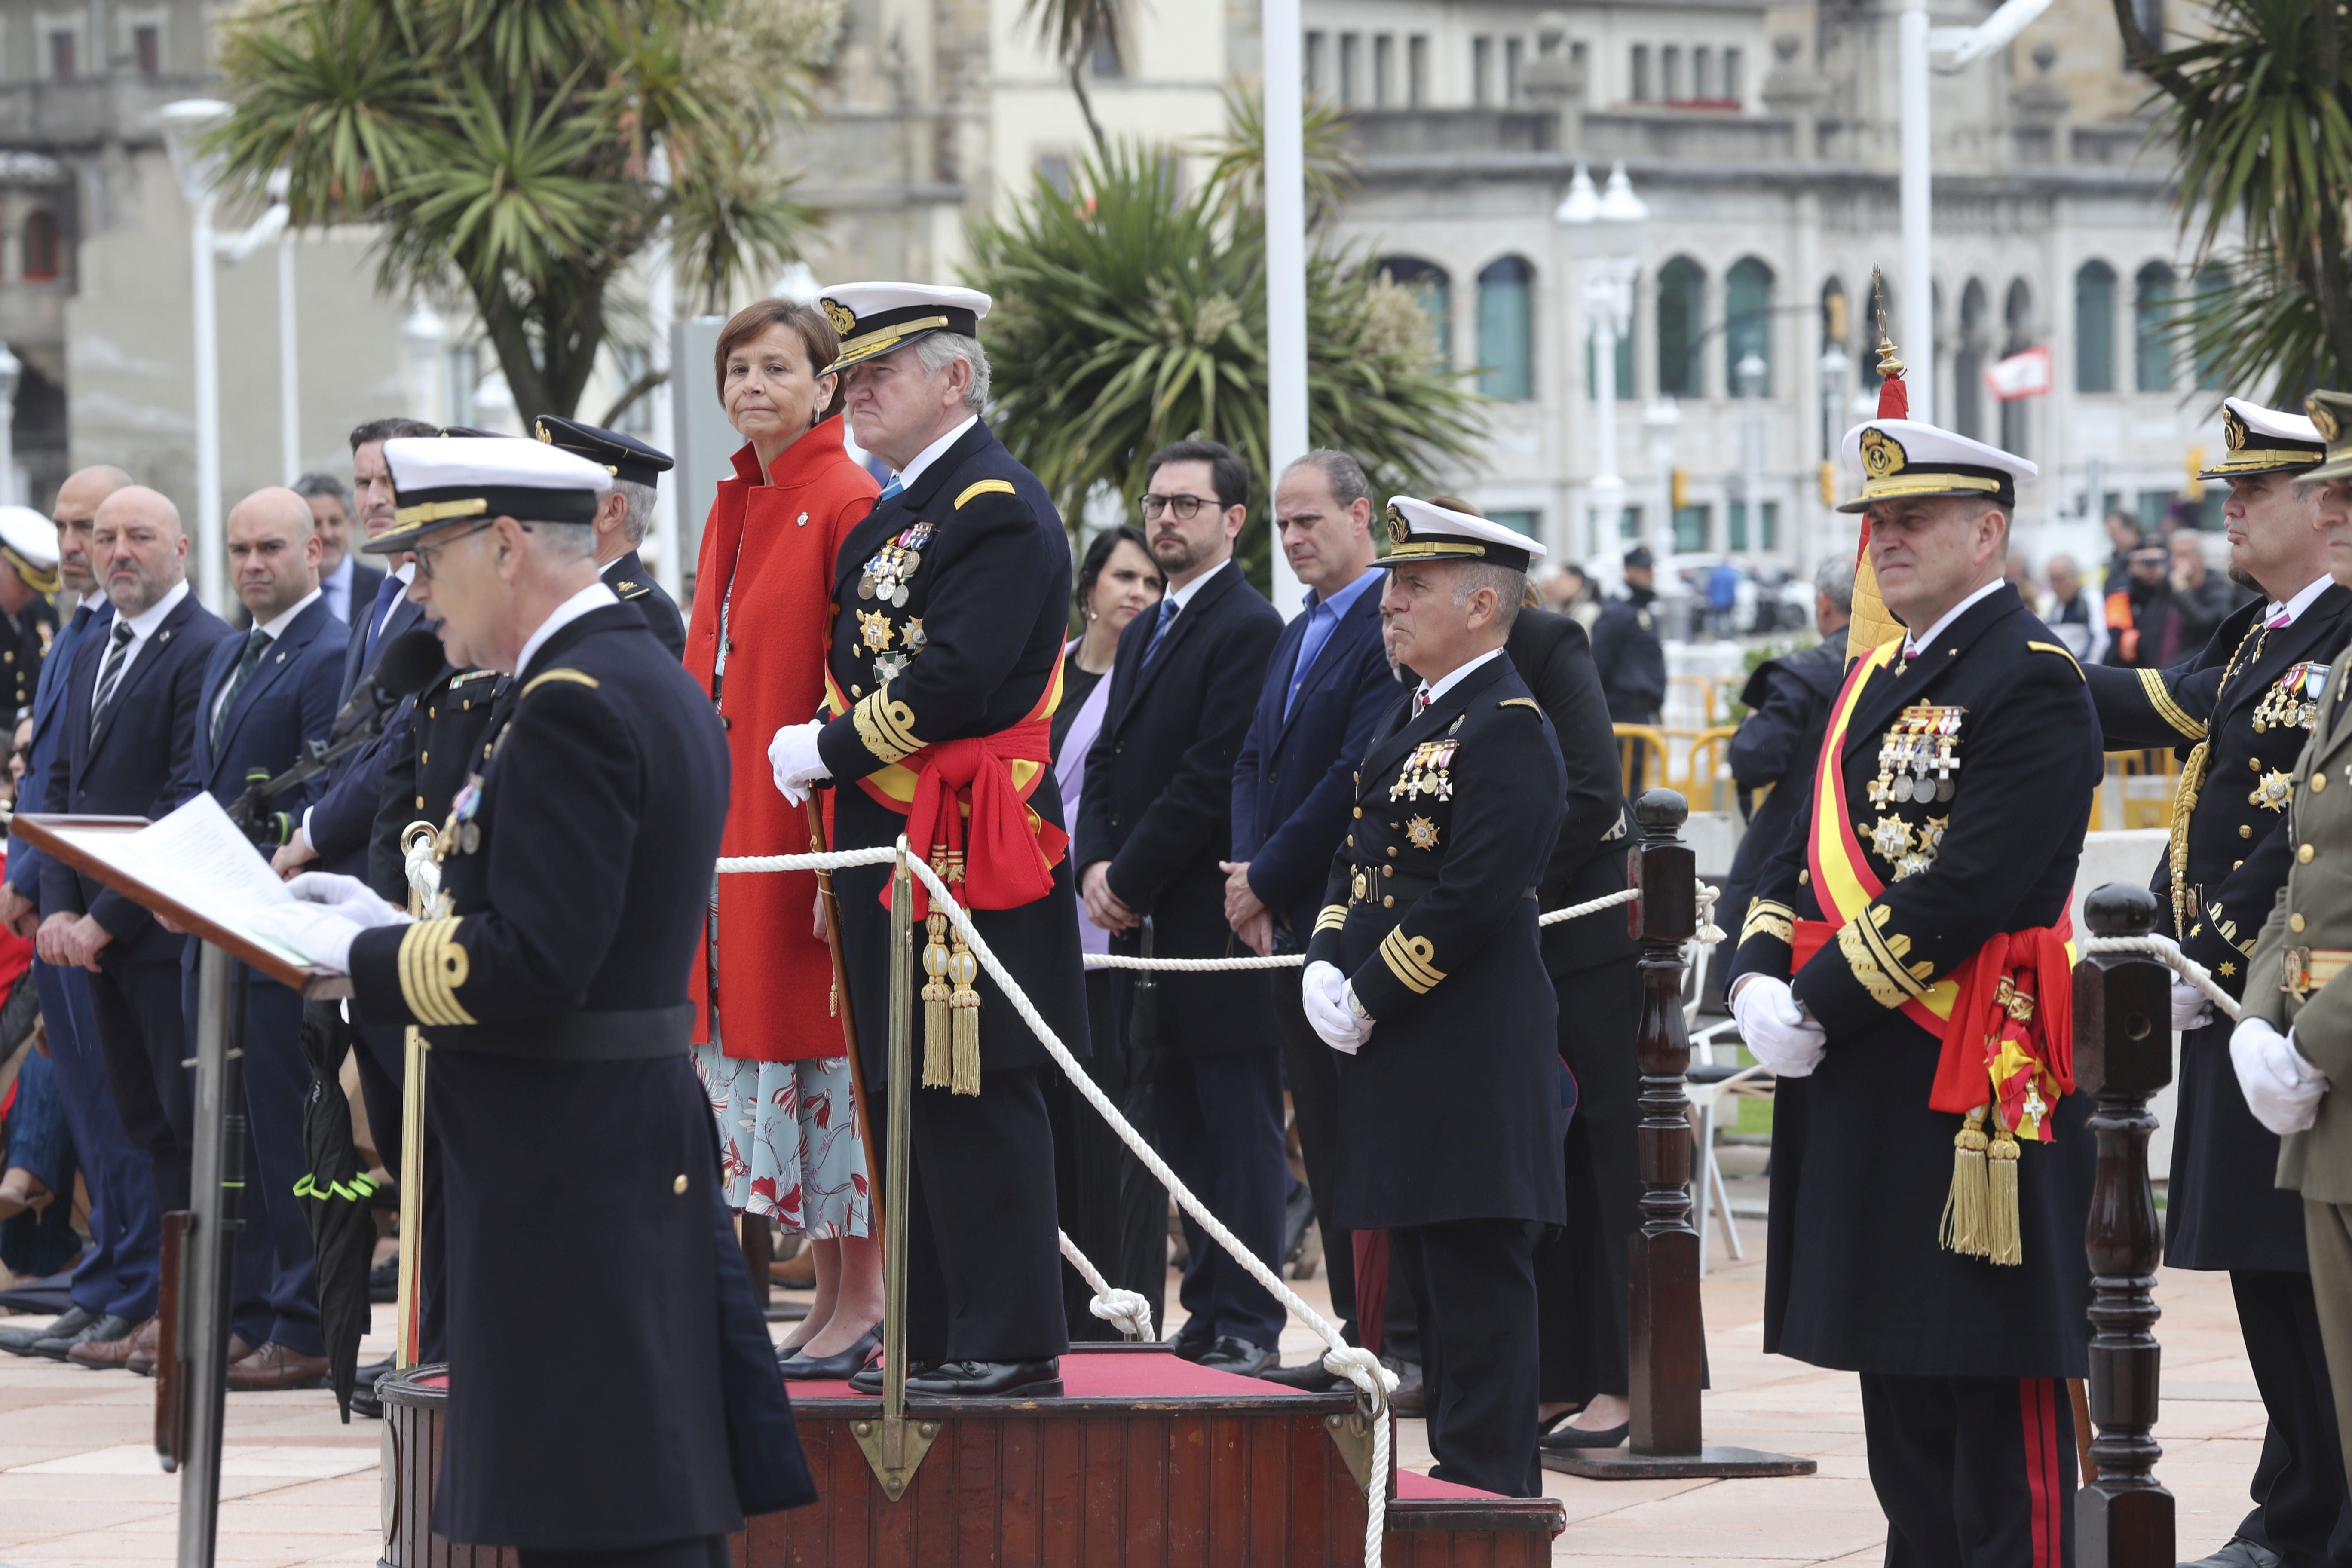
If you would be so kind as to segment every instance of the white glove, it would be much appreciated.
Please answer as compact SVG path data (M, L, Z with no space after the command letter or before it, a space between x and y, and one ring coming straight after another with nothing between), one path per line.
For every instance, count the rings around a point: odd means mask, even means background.
M2264 1019L2248 1016L2238 1024L2230 1040L2232 1064L2251 1111L2264 1127L2279 1136L2308 1130L2315 1120L2318 1102L2330 1088L2329 1079L2295 1049L2291 1033L2283 1037Z
M2175 975L2170 987L2172 1026L2176 1031L2183 1033L2207 1026L2214 1020L2210 1002L2202 991L2182 977Z
M1372 1022L1354 1002L1351 987L1339 969L1327 962L1318 961L1307 966L1302 977L1302 1003L1308 1020L1318 1035L1329 1047L1352 1056L1369 1036Z
M297 900L330 909L364 929L412 923L414 918L385 901L362 880L350 876L320 872L305 872L291 879L286 886Z
M1782 1079L1810 1076L1825 1052L1826 1037L1822 1026L1803 1016L1787 982L1761 975L1742 979L1731 1005L1743 1041L1758 1061Z
M830 771L819 755L817 738L824 721L814 719L803 724L777 730L768 750L775 786L791 805L799 805L807 799L813 782L830 779Z
M269 906L254 913L246 922L251 931L298 952L318 968L348 974L351 949L363 926L339 911L319 904L299 901Z

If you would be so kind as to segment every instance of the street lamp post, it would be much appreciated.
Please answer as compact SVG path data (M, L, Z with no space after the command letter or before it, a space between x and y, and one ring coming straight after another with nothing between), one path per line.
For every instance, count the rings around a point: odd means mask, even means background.
M196 519L195 549L199 597L209 605L223 604L225 561L222 531L215 254L214 223L220 158L197 145L204 134L229 115L230 106L216 100L181 100L164 106L161 113L167 152L191 214L191 254L194 326Z
M1570 237L1586 264L1581 301L1592 332L1595 470L1587 490L1591 517L1612 530L1622 511L1625 486L1618 470L1617 349L1620 339L1631 332L1636 279L1647 215L1647 205L1634 194L1622 162L1613 168L1605 193L1597 190L1584 163L1577 163L1567 195L1556 210L1555 220Z
M1741 358L1735 368L1742 397L1747 405L1743 426L1743 501L1747 514L1746 540L1750 552L1766 549L1761 494L1764 439L1763 409L1769 365L1760 354L1751 350Z
M1305 197L1303 43L1300 0L1261 0L1263 166L1270 481L1309 449L1307 374L1306 202ZM1270 580L1274 605L1285 616L1295 615L1304 605L1304 588L1292 571L1269 505L1269 524L1274 530Z
M284 484L291 487L301 474L300 405L298 360L294 232L289 223L279 229L277 258L281 421L281 468ZM290 189L290 169L281 168L271 173L268 189L275 205L284 207Z
M14 405L21 381L22 363L4 343L0 343L0 504L22 504L13 442Z
M1645 406L1643 416L1643 427L1649 432L1649 457L1658 483L1658 521L1654 528L1645 531L1654 553L1663 555L1674 553L1676 548L1674 510L1674 468L1676 433L1682 418L1677 402L1671 396L1661 396Z

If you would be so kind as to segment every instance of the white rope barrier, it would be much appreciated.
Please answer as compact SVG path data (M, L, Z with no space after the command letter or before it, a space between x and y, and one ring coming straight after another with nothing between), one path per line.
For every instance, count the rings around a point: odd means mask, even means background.
M2233 1021L2241 1016L2241 1004L2217 984L2209 971L2181 952L2175 941L2154 933L2143 937L2090 936L2079 945L2084 953L2137 953L2154 957L2200 991L2216 1009Z
M1077 1270L1095 1293L1088 1309L1095 1316L1119 1328L1129 1340L1145 1343L1154 1339L1148 1300L1140 1293L1111 1286L1066 1232L1058 1232L1061 1255Z

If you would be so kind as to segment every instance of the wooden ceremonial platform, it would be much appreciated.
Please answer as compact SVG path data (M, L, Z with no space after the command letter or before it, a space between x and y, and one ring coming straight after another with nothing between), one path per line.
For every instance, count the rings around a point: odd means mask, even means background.
M1038 1400L909 1400L908 1416L934 1438L902 1498L892 1502L868 1463L855 1427L879 1421L881 1399L853 1394L845 1382L793 1384L793 1411L821 1498L809 1508L754 1518L734 1545L740 1568L1141 1568L1198 1563L1202 1568L1356 1568L1362 1557L1366 1514L1361 1479L1372 1448L1350 1391L1319 1395L1193 1365L1155 1345L1084 1345L1062 1357L1065 1397ZM1532 1568L1546 1562L1566 1516L1558 1500L1502 1498L1391 1468L1382 1561L1386 1568ZM511 1551L451 1544L428 1529L447 1392L446 1369L424 1366L383 1383L383 1568L516 1568Z

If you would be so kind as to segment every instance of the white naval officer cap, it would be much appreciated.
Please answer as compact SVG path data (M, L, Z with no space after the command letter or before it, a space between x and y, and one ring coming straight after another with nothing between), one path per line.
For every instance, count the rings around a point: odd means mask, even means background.
M893 281L867 281L828 287L818 302L842 340L835 362L819 374L830 374L890 353L939 331L977 339L977 323L989 313L992 301L989 294L967 288Z
M510 516L523 521L586 523L593 521L600 498L611 489L613 479L604 467L551 445L503 437L436 437L394 438L383 443L384 459L394 485L397 506L394 527L361 546L366 552L384 554L411 549L420 534L469 520Z
M1842 442L1844 462L1864 476L1860 496L1835 508L1839 512L1861 512L1878 501L1910 497L1978 496L2005 507L2015 507L2017 482L2038 476L2038 467L2030 460L1927 423L1903 418L1875 418L1853 426Z
M43 594L55 592L58 585L59 537L57 528L49 519L25 506L0 506L0 559L5 559L26 585Z
M1545 545L1527 535L1483 518L1400 494L1390 499L1385 517L1390 551L1372 563L1377 566L1391 566L1412 562L1434 561L1482 562L1525 573L1531 560L1548 554Z
M2315 422L2305 416L2272 409L2238 397L2224 398L2222 422L2227 456L2220 462L2199 472L2200 481L2281 471L2295 472L2315 467L2326 458L2326 444Z

